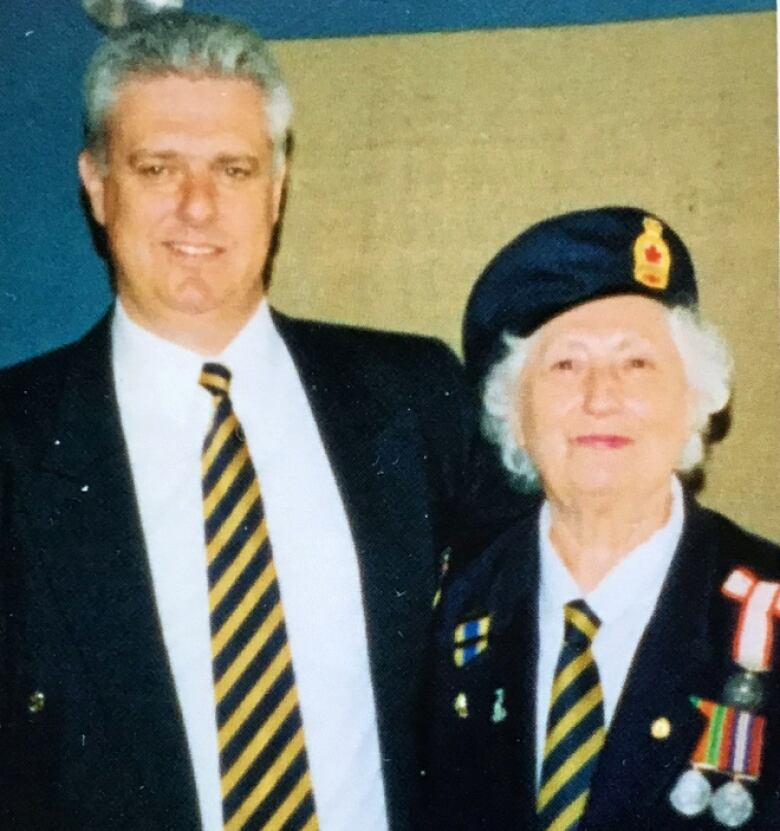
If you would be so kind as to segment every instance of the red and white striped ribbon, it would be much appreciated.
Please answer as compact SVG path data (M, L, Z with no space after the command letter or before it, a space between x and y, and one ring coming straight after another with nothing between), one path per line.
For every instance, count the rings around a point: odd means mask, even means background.
M729 576L721 589L724 595L741 603L741 608L732 646L732 654L735 662L747 670L759 672L766 671L771 667L775 617L780 617L780 582L760 581L749 569L737 568Z

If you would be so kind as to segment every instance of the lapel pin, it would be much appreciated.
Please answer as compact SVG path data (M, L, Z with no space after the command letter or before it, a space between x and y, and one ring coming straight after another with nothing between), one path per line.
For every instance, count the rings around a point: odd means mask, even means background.
M650 730L652 737L657 740L662 741L668 738L671 733L671 724L668 718L662 716L657 718L652 722Z
M503 722L507 716L507 711L504 706L505 692L503 688L499 688L495 690L495 700L493 706L491 717L491 722L495 724Z
M27 707L29 713L34 715L39 713L44 709L46 700L43 691L37 690L28 696Z
M467 698L464 692L460 692L456 697L453 704L454 709L458 716L460 718L464 719L468 717L468 703Z
M448 546L443 550L439 556L440 567L439 568L439 583L432 602L432 608L436 609L441 601L442 591L442 587L449 570L449 565L451 553L451 548Z
M490 629L490 614L468 619L457 625L453 634L453 660L456 666L461 667L486 650L488 646L488 636Z
M690 759L691 768L680 775L670 795L670 801L675 810L688 817L698 816L709 807L717 823L729 828L739 828L751 818L754 812L754 801L744 783L757 781L760 777L762 748L766 723L766 717L758 713L765 700L764 686L760 675L771 668L774 619L780 615L780 583L761 581L746 569L738 568L732 572L722 587L723 594L741 605L732 643L732 659L743 669L729 678L724 687L722 703L691 696L690 701L708 720ZM704 771L727 778L725 782L714 790Z

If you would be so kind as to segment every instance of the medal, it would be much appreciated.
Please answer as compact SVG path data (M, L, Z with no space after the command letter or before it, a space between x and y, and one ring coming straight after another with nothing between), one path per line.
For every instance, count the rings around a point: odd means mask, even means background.
M762 681L756 673L750 671L735 674L728 679L724 688L724 701L733 706L753 711L759 710L764 702L765 694Z
M725 596L740 603L741 607L732 647L732 657L737 664L750 672L766 672L771 668L772 648L774 631L773 618L780 615L780 583L759 580L748 570L740 568L733 571L722 587L722 591Z
M751 572L741 568L733 571L722 587L723 595L742 604L732 644L732 658L744 670L731 676L725 684L721 703L691 696L691 703L707 718L707 724L690 758L691 768L681 774L669 795L670 803L677 812L687 817L696 817L709 808L716 822L728 828L739 828L751 818L754 812L754 801L744 783L758 780L760 773L766 718L758 713L765 702L765 690L760 674L770 670L774 632L774 618L780 616L780 584L758 580ZM728 777L727 781L714 788L705 773Z
M708 722L691 756L691 768L681 774L669 796L670 803L677 812L687 817L697 816L710 808L716 821L728 828L739 828L753 815L753 799L742 783L757 780L760 773L760 766L766 720L764 716L745 710L692 696L691 701L707 718ZM732 778L714 790L705 772L728 776Z
M707 778L696 767L682 773L670 794L670 801L673 807L681 814L687 817L691 817L699 815L709 806L712 794L712 788Z
M736 780L726 783L718 788L713 795L711 801L711 809L716 820L721 824L729 828L738 828L750 819L753 813L753 800L750 794L740 781Z

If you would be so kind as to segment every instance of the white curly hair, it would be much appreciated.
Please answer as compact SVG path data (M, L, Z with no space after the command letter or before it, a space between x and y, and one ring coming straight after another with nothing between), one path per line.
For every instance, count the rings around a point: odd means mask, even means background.
M730 351L725 341L713 325L701 319L696 309L678 306L667 310L666 317L672 338L681 357L688 382L696 392L696 411L690 436L683 448L676 471L688 474L701 465L704 459L706 438L711 417L725 408L731 398L733 363ZM518 488L529 493L540 489L539 473L528 454L516 442L518 387L523 370L536 337L535 333L525 338L505 334L503 338L506 348L505 354L488 373L483 392L483 429L485 436L499 448L502 462Z

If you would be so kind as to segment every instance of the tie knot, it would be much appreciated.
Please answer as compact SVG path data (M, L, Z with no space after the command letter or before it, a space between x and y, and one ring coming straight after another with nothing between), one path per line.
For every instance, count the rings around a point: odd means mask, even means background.
M578 600L567 603L564 607L565 630L564 637L566 643L583 648L589 646L598 631L601 621L584 600Z
M221 364L215 363L204 363L198 383L215 396L225 396L229 395L231 376L231 371Z

